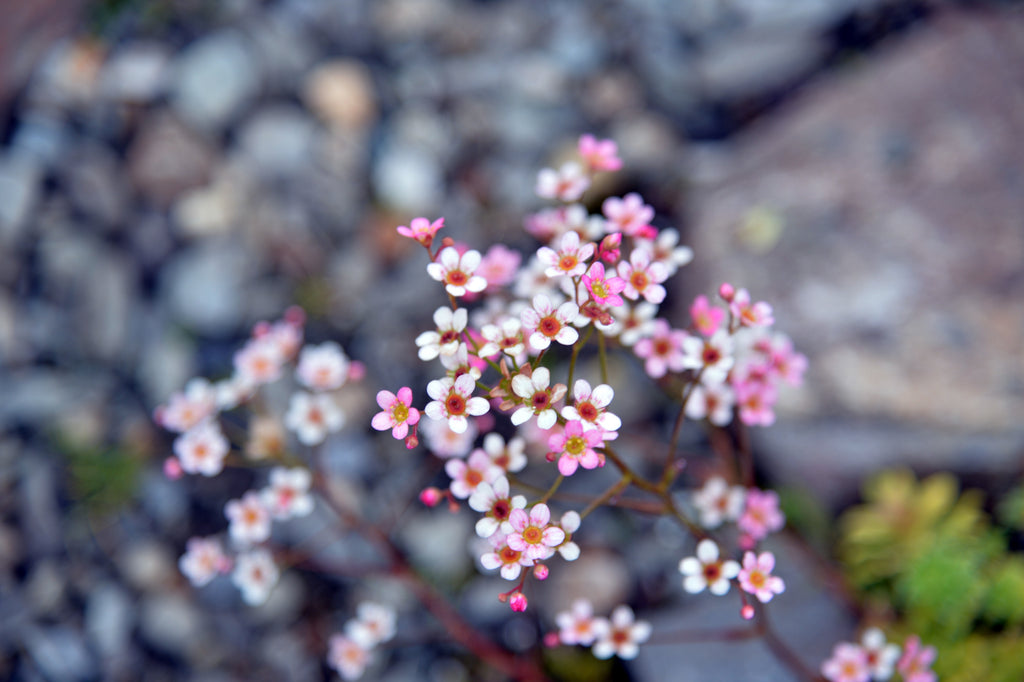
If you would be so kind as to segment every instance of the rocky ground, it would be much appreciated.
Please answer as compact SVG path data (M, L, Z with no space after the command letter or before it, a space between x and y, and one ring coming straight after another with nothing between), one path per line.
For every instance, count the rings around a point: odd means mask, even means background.
M319 680L327 674L313 629L332 622L328 610L297 611L309 595L338 595L337 587L293 577L282 600L254 613L238 604L231 587L198 595L177 576L176 559L205 512L186 486L166 482L157 470L170 442L150 424L150 411L192 376L226 374L232 352L255 320L276 318L293 301L311 312L310 337L336 339L368 366L373 386L407 384L412 339L436 304L421 297L422 256L393 233L413 215L445 216L449 234L484 248L495 240L530 247L520 220L539 205L532 191L536 170L569 149L581 131L617 139L628 170L606 188L609 193L640 191L695 249L697 261L676 279L675 310L682 317L687 297L729 280L774 303L779 322L811 360L805 388L787 395L778 425L756 434L765 475L776 483L811 489L832 507L851 500L862 477L882 466L909 464L921 470L951 469L997 490L1020 473L1024 442L1024 16L1009 3L972 7L865 0L547 2L234 0L223 3L108 3L99 11L18 2L0 42L7 51L0 94L0 445L0 677L18 680ZM848 631L844 613L815 587L814 566L793 561L807 589L779 607L780 618L812 664ZM630 670L636 679L657 679L658 666L687 664L694 679L708 679L718 651L651 646ZM459 679L458 666L421 649L399 660L386 679ZM755 650L730 660L743 679L787 680ZM695 607L651 617L674 628L718 618ZM665 531L653 539L646 558L678 553L682 540ZM355 432L346 444L365 454L369 441ZM509 630L511 646L536 635Z

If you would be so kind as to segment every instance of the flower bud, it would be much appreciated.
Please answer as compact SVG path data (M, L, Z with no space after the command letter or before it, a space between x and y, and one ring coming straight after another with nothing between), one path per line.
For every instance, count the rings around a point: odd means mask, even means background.
M163 464L163 474L170 480L177 480L181 478L183 474L183 470L177 457L168 457Z
M534 576L539 580L545 580L549 574L549 570L547 566L543 564L537 564L534 568Z
M441 490L435 487L429 487L420 492L419 499L423 504L429 507L434 507L441 501L443 494Z
M745 604L742 608L740 613L744 620L750 620L754 618L755 612L753 606L749 604Z
M735 294L735 289L731 284L727 283L723 283L719 289L719 294L721 298L727 302L731 302Z
M523 593L518 591L510 596L510 606L513 611L518 612L522 612L526 610L527 606L527 599Z

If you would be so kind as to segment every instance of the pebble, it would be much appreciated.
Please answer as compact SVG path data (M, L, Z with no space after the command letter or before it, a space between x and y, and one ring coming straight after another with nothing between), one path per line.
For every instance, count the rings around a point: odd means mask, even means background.
M180 252L169 262L161 274L161 291L172 315L186 325L204 334L218 335L228 333L237 328L247 317L245 293L255 269L256 261L254 255L228 241L208 239Z
M154 42L139 42L120 47L112 54L105 64L99 77L99 90L103 96L121 102L145 103L153 101L164 93L167 87L170 58L166 47Z
M86 604L84 627L86 635L104 658L111 658L121 653L129 646L135 619L135 609L132 598L124 589L114 582L107 582L99 585L90 591Z
M242 165L272 177L286 177L295 173L303 166L310 164L312 151L317 141L315 128L309 117L295 106L273 105L259 110L243 123L239 135L239 151Z
M319 64L306 78L302 91L303 99L308 108L329 126L342 131L363 131L376 121L378 109L373 81L369 69L361 62L354 60L334 60Z
M27 159L3 155L0 159L0 242L9 245L16 243L27 226L28 217L36 203L39 192L42 173L38 165Z
M99 671L95 658L89 650L81 633L68 625L55 625L50 627L30 626L22 635L23 644L36 665L48 682L84 682L97 678Z
M175 59L171 84L171 99L177 111L187 120L204 130L216 131L224 127L259 92L260 78L252 51L238 31L226 30L203 37L190 45Z
M147 118L138 132L128 152L128 175L132 183L141 195L158 207L168 207L175 199L188 190L203 186L207 183L214 161L214 155L209 143L185 126L169 113L157 113Z

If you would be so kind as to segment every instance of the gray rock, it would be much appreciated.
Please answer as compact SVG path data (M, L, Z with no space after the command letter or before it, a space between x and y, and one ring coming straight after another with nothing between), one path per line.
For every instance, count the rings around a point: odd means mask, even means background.
M135 609L132 598L123 588L112 582L100 584L90 591L85 608L85 633L104 659L112 658L124 653L125 649L129 646L135 619Z
M57 625L47 628L32 626L23 633L23 643L29 655L49 682L74 682L95 679L99 672L96 660L88 648L81 633L66 625Z
M316 128L308 116L296 107L283 105L273 105L259 110L244 123L239 134L239 150L244 165L271 176L292 174L301 167L310 163L312 150L316 141Z
M208 143L169 114L158 113L148 117L133 142L128 153L128 170L131 181L144 197L159 207L166 207L187 190L203 186L208 182L213 162L213 152Z
M0 241L6 245L15 244L26 226L27 220L37 200L41 178L39 165L24 158L17 158L6 155L0 157Z
M788 29L784 31L750 31L740 35L729 34L702 50L695 62L696 76L703 96L712 100L731 100L768 93L807 72L817 63L824 51L824 46L816 35L810 32L799 33Z
M41 457L36 453L24 453L19 462L20 480L19 490L21 527L29 556L36 557L48 555L62 548L61 523L56 491L57 482L55 468L47 459ZM17 385L28 393L33 391L20 381ZM16 401L8 394L11 404ZM55 375L54 380L60 381Z
M191 602L179 595L172 594L165 591L144 597L140 605L139 618L139 634L152 646L163 652L188 659L197 654L206 645L204 641L208 636L206 632L207 628L202 614Z
M126 582L140 591L158 593L165 591L166 587L174 582L178 572L177 559L167 546L154 539L135 540L128 546L123 548L118 557L118 567Z
M259 258L231 242L222 240L208 240L183 251L170 262L162 274L162 293L173 315L183 323L201 332L211 334L224 334L238 327L247 316L247 290Z
M188 46L175 60L170 93L175 107L184 118L202 129L214 131L222 129L260 90L260 77L252 51L239 33L228 30L204 37Z
M59 566L56 560L49 559L36 562L26 580L24 589L29 604L36 617L56 616L64 604L67 587L65 576L65 567Z
M69 195L73 203L89 218L97 222L102 229L109 231L119 226L124 216L128 199L126 188L120 177L120 168L110 149L96 145L85 147L72 155L66 168L66 173Z
M169 55L165 47L157 43L139 42L122 47L116 50L106 62L100 75L99 89L103 96L122 102L149 102L163 94L167 86L168 77Z
M384 146L374 164L372 173L375 192L381 201L395 210L415 215L424 215L436 210L443 196L443 172L434 155L422 147L405 145L392 142Z
M69 134L59 117L45 111L29 111L20 114L20 121L11 138L10 147L12 156L20 156L34 161L43 166L52 166L60 159L68 143Z

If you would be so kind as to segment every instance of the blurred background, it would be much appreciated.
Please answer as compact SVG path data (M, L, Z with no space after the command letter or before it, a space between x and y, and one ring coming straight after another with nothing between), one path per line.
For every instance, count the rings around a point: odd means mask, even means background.
M339 0L4 0L0 25L0 642L0 678L18 680L324 680L321 640L333 616L287 604L255 615L224 593L208 604L177 575L176 562L189 535L221 529L220 507L197 501L196 487L164 481L158 469L172 442L151 423L151 411L194 375L223 377L252 325L298 303L309 312L311 341L337 340L368 368L367 392L407 384L420 368L412 341L444 298L439 290L424 297L424 254L393 231L416 216L445 217L447 234L483 250L496 241L529 250L537 247L521 229L524 216L542 205L532 192L537 170L565 158L585 131L617 140L626 168L597 189L606 195L638 191L697 253L676 278L664 313L683 327L691 297L729 281L774 304L777 324L811 360L804 387L784 393L777 425L753 434L762 477L805 513L805 541L831 552L830 519L860 500L862 483L882 468L909 466L921 476L949 470L963 486L982 489L986 514L1019 483L1024 467L1024 15L1019 2L896 0L646 0L601 1ZM854 616L840 610L820 617L835 627L806 648L809 661L822 660L838 637L853 638ZM430 667L429 679L478 679L450 661ZM656 680L657 653L618 675ZM366 459L379 441L359 431L345 443ZM639 399L632 419L657 406Z

